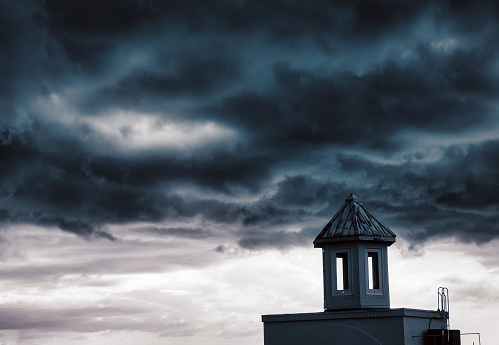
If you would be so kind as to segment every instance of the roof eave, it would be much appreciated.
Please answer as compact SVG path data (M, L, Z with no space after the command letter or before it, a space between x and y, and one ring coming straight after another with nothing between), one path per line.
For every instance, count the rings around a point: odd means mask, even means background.
M354 241L364 241L381 242L385 242L389 246L395 242L397 238L389 236L375 236L357 235L352 236L345 236L337 237L321 238L317 237L314 241L314 248L323 248L326 244L331 243L343 242Z

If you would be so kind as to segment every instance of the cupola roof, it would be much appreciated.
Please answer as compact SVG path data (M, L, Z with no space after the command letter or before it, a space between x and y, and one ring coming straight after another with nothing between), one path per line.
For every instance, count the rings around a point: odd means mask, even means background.
M394 244L396 235L387 227L379 221L367 210L353 193L345 200L344 204L319 234L314 241L314 247L323 247L323 243L346 241L374 241L389 242L388 245Z

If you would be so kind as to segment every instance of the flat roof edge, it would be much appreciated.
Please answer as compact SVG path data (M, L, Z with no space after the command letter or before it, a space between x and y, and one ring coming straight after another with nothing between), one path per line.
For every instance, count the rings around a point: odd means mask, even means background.
M415 309L403 308L396 308L394 309L362 309L346 311L336 311L326 312L308 313L286 314L278 314L262 315L262 322L283 322L306 321L329 320L343 319L374 318L399 317L439 318L444 318L445 316L444 312L439 311Z

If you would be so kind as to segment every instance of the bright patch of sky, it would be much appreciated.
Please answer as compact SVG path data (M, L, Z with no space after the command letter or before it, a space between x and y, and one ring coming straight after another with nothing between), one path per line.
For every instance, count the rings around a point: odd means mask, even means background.
M165 120L157 116L145 114L125 113L122 112L114 114L88 118L86 120L90 127L102 136L102 140L122 151L141 151L161 149L167 149L188 151L207 146L219 144L229 145L237 139L237 132L234 130L211 121L195 122L191 121L187 122L176 122Z
M35 329L43 321L55 324L46 331L54 333L56 325L66 320L70 323L60 334L63 339L70 336L72 331L87 329L81 338L73 338L72 344L84 344L91 340L93 344L111 344L118 340L112 334L102 333L102 329L120 330L121 335L131 332L131 338L123 339L123 345L137 339L150 339L150 344L163 344L165 337L151 338L142 332L165 331L168 335L168 343L177 345L190 344L188 334L209 343L223 334L223 344L233 342L247 345L262 341L260 315L276 313L315 312L322 308L322 272L321 251L312 247L291 249L283 252L275 250L255 251L214 251L215 242L201 244L195 240L182 240L182 247L175 245L166 250L164 241L146 241L151 236L142 232L145 246L133 242L133 248L143 253L130 260L131 238L117 242L99 241L93 243L96 252L109 252L114 254L94 262L91 256L82 255L87 249L86 242L72 235L50 230L38 231L39 237L26 236L34 231L19 226L17 232L6 235L12 241L20 235L24 240L17 250L25 254L21 259L4 261L2 272L3 278L0 297L3 316L11 308L27 304L31 305L29 317L18 308L9 324L15 327L16 319L28 317ZM478 324L469 319L469 312L478 313L499 309L497 268L482 265L483 255L469 255L477 246L447 241L426 245L422 251L408 251L409 245L402 237L389 250L390 287L392 306L436 310L437 287L446 286L450 292L451 326L465 332L482 332L482 343L493 343L494 319ZM29 260L37 255L39 282L35 287L28 281ZM30 335L31 331L2 331L0 338L4 342ZM157 267L147 273L133 268L150 262L151 256L156 256ZM72 251L65 251L65 264L57 264L59 256L56 248L62 244L71 245ZM174 269L160 269L173 256L182 266ZM110 267L119 263L132 267L120 273ZM499 242L495 241L484 246L497 255ZM45 344L42 339L24 339L23 344ZM189 255L200 257L198 263L188 260ZM462 345L471 344L472 338L463 338ZM198 265L203 259L211 263ZM67 315L73 315L74 319L67 319ZM178 261L183 255L186 261ZM171 238L177 244L179 239Z

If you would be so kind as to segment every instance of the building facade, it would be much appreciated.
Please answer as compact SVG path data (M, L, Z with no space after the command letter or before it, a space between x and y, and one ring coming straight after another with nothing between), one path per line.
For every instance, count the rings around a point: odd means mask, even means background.
M354 344L373 345L459 345L459 337L450 338L447 328L448 313L444 310L438 311L401 308L390 309L388 269L388 247L396 241L396 235L365 208L355 195L351 194L340 209L318 235L314 241L314 247L322 249L324 296L324 311L315 313L263 315L262 320L264 324L264 345L301 345L306 344L323 345L350 345Z

